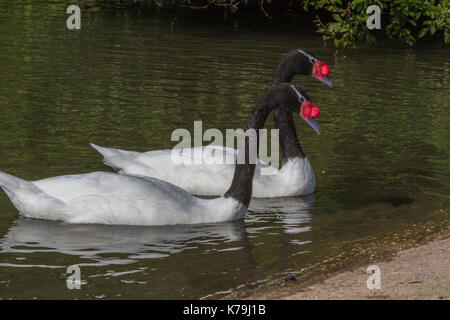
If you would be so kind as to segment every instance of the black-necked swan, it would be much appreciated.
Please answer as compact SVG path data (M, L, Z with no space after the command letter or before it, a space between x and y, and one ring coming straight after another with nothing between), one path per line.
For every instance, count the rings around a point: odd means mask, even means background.
M222 164L212 161L200 163L174 162L171 158L171 150L156 150L143 153L103 147L92 144L95 149L103 155L105 164L109 165L120 173L125 174L139 175L157 178L174 184L193 194L208 196L219 196L225 193L232 180L234 169L234 163ZM300 146L291 112L285 108L278 108L274 111L275 125L279 128L280 146L283 157L283 165L280 170L269 166L262 161L258 160L253 182L253 197L258 198L295 196L309 194L315 191L315 175L309 161ZM330 86L334 86L327 77L331 69L308 50L297 49L288 52L281 58L274 73L273 86L283 82L290 82L296 74L312 76ZM227 152L232 157L236 157L236 149L216 146L204 146L206 147L188 148L183 149L184 156L188 159L199 149L206 156L212 154L222 160Z
M225 195L215 199L204 199L197 197L170 183L153 178L102 172L54 177L36 181L26 181L0 171L0 185L21 215L26 217L50 220L60 220L70 223L86 223L136 225L160 225L205 223L229 221L243 218L249 204L252 192L252 182L255 169L256 153L249 152L250 144L249 139L246 139L242 151L246 155L243 163L236 163L232 183ZM247 133L251 129L258 130L262 128L269 113L274 109L282 105L293 112L298 112L304 120L317 126L314 116L319 114L319 109L306 99L306 95L301 88L292 84L282 83L272 87L262 94L254 107L246 128Z

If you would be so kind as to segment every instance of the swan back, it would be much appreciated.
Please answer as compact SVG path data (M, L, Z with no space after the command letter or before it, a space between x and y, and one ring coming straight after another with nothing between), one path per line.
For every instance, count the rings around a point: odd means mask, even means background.
M60 220L72 223L86 223L136 225L159 225L190 224L220 222L241 219L245 213L247 207L233 199L227 199L223 197L215 199L204 199L196 197L170 183L153 178L124 175L105 172L97 172L86 174L61 176L35 181L28 181L0 172L0 185L4 190L21 215L32 218L52 220Z

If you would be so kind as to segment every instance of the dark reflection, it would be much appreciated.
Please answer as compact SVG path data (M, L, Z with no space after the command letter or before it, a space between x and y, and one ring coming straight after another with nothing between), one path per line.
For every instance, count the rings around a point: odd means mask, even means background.
M296 197L267 198L253 198L250 203L249 210L256 212L269 212L287 214L285 215L298 213L309 217L310 213L309 212L313 206L315 201L315 197L314 193L309 195Z
M245 220L213 224L162 226L126 226L87 224L66 224L58 222L30 219L19 217L0 241L1 253L18 253L57 252L65 254L87 257L98 257L103 254L125 253L133 259L160 258L202 245L213 246L234 242L243 241L247 234L258 234L258 226L274 220L288 233L302 232L309 227L297 228L311 220L311 215L309 211L314 202L314 194L306 197L262 199L253 199Z
M118 263L118 260L111 261L107 259L101 260L101 254L109 254L124 253L130 259L162 258L200 245L205 242L211 245L241 240L245 232L245 226L243 221L203 225L181 226L165 226L157 227L90 225L86 224L68 225L56 222L18 218L0 242L1 253L19 253L56 252L71 255L83 256L105 264Z
M35 295L44 298L54 297L57 292L70 298L79 297L76 293L61 289L60 283L51 276L51 272L42 270L64 270L68 265L76 264L82 267L84 280L89 285L79 292L87 296L94 294L107 297L116 292L128 291L126 298L172 299L179 298L220 297L242 287L258 283L269 275L275 276L282 271L278 262L307 251L304 247L311 242L309 234L311 215L310 211L314 202L314 196L306 197L266 199L254 199L245 220L216 224L145 227L94 225L68 225L57 222L17 218L0 241L0 270L11 270L15 275L18 271L22 276L13 281L20 287L27 288L25 293L18 293L17 297ZM44 278L53 291L43 292L30 290L27 282L37 276ZM14 296L16 291L0 287L0 294ZM20 271L33 270L32 274ZM142 286L151 283L151 288ZM132 285L134 290L127 290Z
M386 201L390 203L394 206L397 207L397 206L413 204L414 200L413 198L403 197L393 197L386 200Z

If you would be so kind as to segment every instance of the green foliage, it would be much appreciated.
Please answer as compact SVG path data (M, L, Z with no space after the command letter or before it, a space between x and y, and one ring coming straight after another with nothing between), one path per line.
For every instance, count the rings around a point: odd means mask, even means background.
M319 33L323 34L323 40L332 40L336 47L350 47L362 42L369 44L376 42L380 38L385 38L395 40L412 46L416 43L417 39L425 36L438 38L442 38L446 44L450 43L449 29L450 21L450 15L449 0L308 0L292 0L288 2L283 0L120 0L76 0L83 2L88 2L90 7L94 3L113 3L122 4L127 3L142 7L146 6L155 8L159 10L170 8L182 8L188 10L212 9L223 10L225 17L238 14L246 7L247 11L263 13L266 17L272 18L270 13L274 12L282 16L288 13L295 13L306 14L312 17ZM381 30L368 30L366 23L369 16L366 12L370 5L378 5L381 10Z
M446 44L450 43L449 29L450 21L450 13L449 2L450 1L446 0L441 3L433 4L437 1L432 1L433 5L426 9L426 15L427 19L423 23L423 27L420 31L418 36L420 38L427 34L434 35L438 31L442 30L444 35L444 40Z
M298 10L307 11L314 16L318 32L322 33L324 40L332 39L336 47L350 47L362 42L369 44L376 42L378 38L385 38L400 41L410 46L414 45L417 39L425 36L442 37L446 44L450 43L449 31L450 17L449 0L355 0L351 1L345 0L291 0L287 8L293 11ZM194 8L219 7L232 14L237 13L238 9L244 6L254 6L263 12L266 16L270 16L271 9L282 6L281 2L269 0L147 0L162 5L176 5ZM378 5L381 10L381 30L368 30L366 23L370 15L365 12L370 5Z
M449 34L450 17L449 0L392 0L388 1L372 0L356 0L352 1L330 0L305 0L303 7L307 10L321 10L322 14L318 15L315 21L319 32L323 34L324 40L332 39L337 47L346 47L353 46L362 41L370 44L376 41L376 36L384 36L389 39L399 40L411 46L415 44L417 37L421 38L427 34L431 36L442 35L446 44L450 43ZM378 5L381 10L381 30L369 30L365 24L369 16L366 11L369 5Z

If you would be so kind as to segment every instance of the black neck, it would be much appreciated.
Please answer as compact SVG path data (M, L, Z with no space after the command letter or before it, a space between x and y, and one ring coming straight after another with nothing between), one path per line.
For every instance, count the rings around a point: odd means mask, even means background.
M274 117L275 125L279 130L280 148L281 148L283 163L287 162L290 159L297 158L301 158L305 157L305 155L298 140L298 138L292 113L290 110L285 107L282 107L274 110Z
M295 126L291 112L283 107L274 111L274 117L275 125L279 130L279 136L283 162L284 163L290 159L299 157L301 158L306 157L299 143ZM273 85L276 85L282 82L291 82L295 74L310 75L312 72L312 65L305 57L299 65L301 66L301 70L295 71L293 64L292 55L296 53L287 53L281 60L274 73Z
M249 129L255 129L256 133L256 137L253 141L246 136L243 144L239 149L239 154L245 153L245 161L236 164L232 183L230 187L223 197L231 197L239 201L244 205L248 206L251 200L253 179L255 168L256 159L259 149L259 129L263 127L266 119L270 112L275 106L264 104L258 102L256 106L253 109L252 115L246 127L245 132ZM256 154L250 152L250 143L256 143Z

